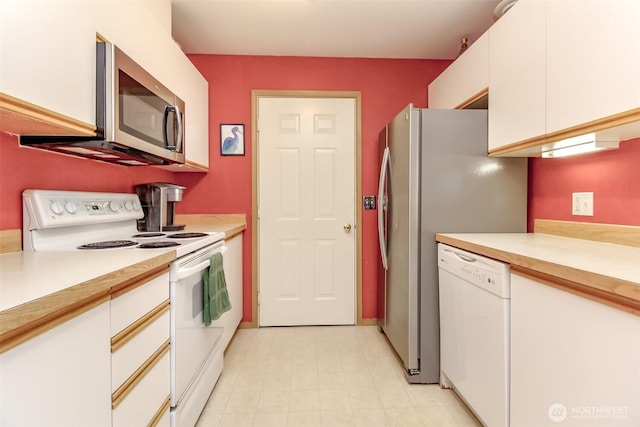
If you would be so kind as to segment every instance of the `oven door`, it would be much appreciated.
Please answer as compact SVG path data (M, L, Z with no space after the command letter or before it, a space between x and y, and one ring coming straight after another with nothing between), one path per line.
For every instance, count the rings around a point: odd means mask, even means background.
M199 375L206 360L220 341L223 333L223 328L203 325L203 271L209 268L209 260L214 253L222 253L227 249L222 241L174 261L170 268L170 297L171 307L170 311L171 337L171 406L175 407L179 404L189 387Z

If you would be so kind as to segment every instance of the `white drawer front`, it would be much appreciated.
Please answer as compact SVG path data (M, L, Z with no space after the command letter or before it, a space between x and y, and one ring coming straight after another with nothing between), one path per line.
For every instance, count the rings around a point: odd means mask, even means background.
M138 333L135 337L112 353L112 392L117 389L165 342L169 339L169 324L170 314L168 309L163 315Z
M151 421L158 410L169 396L170 392L170 378L169 374L170 366L169 352L166 352L148 374L144 377L112 412L112 427L120 427L143 426L147 425Z
M169 298L169 274L166 273L133 290L111 300L111 335L113 336L127 327Z

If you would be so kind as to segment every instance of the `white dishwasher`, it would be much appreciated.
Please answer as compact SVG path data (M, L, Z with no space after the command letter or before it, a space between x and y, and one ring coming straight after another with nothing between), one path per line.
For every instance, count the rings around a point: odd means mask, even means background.
M509 425L510 321L510 265L442 244L438 244L441 363L441 383L444 387L451 388L463 399L483 424L492 427Z

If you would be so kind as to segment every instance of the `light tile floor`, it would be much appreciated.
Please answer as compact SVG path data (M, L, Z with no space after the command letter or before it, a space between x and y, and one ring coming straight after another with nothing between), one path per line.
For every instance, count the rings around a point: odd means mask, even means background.
M406 427L419 426L481 426L451 390L440 389L438 385L410 385L404 380L401 364L383 334L374 326L325 326L321 327L296 327L239 329L225 353L223 372L198 422L197 427L287 426L291 427L390 426Z

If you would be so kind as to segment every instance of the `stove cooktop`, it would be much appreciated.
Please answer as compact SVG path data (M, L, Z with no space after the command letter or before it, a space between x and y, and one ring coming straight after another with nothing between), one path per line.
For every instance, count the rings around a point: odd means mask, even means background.
M135 249L158 249L175 248L180 247L177 251L180 257L182 252L188 253L223 239L224 235L220 233L192 232L178 232L174 233L154 232L143 232L134 234L129 237L125 237L112 240L89 242L76 246L80 250L105 250L124 249L128 250Z
M99 193L47 190L24 190L23 195L23 250L28 251L120 250L165 250L174 249L177 258L224 239L224 233L212 232L191 232L167 230L160 232L141 232L137 230L137 220L143 217L143 211L137 195L128 193Z

